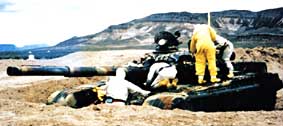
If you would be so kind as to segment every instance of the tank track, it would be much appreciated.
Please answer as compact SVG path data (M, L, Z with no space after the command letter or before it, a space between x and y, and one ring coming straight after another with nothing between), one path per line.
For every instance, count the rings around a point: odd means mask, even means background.
M244 75L235 76L232 80L225 81L225 82L202 86L187 84L178 86L177 89L168 93L162 93L151 96L146 99L143 104L144 105L154 106L163 109L173 109L177 108L182 109L194 111L225 111L248 110L273 110L275 106L276 100L276 91L283 87L282 82L279 78L278 74L266 73L260 74L248 73Z

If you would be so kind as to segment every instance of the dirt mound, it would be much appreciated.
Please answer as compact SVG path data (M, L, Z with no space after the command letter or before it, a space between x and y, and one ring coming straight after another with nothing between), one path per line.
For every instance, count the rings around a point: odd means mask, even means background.
M283 48L273 48L269 47L267 48L259 47L255 47L257 48L249 49L238 48L235 50L236 54L236 61L258 61L265 62L267 63L268 71L274 73L278 73L281 80L283 80L283 70L282 72L283 66Z
M18 126L33 125L105 125L138 125L142 126L155 125L245 125L249 126L260 125L282 125L283 107L283 90L278 91L277 97L278 97L276 105L277 109L273 111L255 111L223 112L215 112L211 113L203 112L193 112L176 109L172 110L163 110L152 107L132 106L118 107L120 106L97 105L93 105L79 109L75 109L57 105L45 105L47 97L54 91L66 88L77 86L83 84L94 83L99 80L106 79L106 77L59 78L55 79L53 77L42 79L42 77L35 77L31 78L27 77L10 77L5 74L5 70L8 65L41 64L39 65L63 65L80 66L107 65L122 65L134 59L138 59L149 50L124 50L122 51L81 52L76 53L60 58L49 60L37 60L33 61L17 60L0 60L1 69L0 79L0 125L14 125ZM267 62L269 71L279 73L282 80L283 75L279 69L282 69L282 62L283 48L260 48L248 49L238 48L236 50L237 56L236 61L262 61ZM14 85L10 85L11 80L13 80ZM24 81L24 78L30 81ZM23 82L26 84L22 85Z

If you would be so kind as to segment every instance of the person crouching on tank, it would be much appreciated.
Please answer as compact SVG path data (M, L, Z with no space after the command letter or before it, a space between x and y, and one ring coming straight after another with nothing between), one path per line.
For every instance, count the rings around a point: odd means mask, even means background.
M126 74L124 69L122 68L118 68L116 71L116 76L110 77L108 81L106 83L106 97L105 102L106 104L121 105L126 105L126 101L129 95L129 93L135 92L139 92L140 93L144 96L146 96L151 92L142 89L134 84L126 80L125 81Z
M178 79L176 78L177 72L176 66L165 62L156 62L158 63L154 63L150 68L149 72L147 76L147 80L145 84L145 86L152 90L152 91L156 91L158 90L163 91L169 89L175 88L177 85Z
M232 64L230 59L234 51L234 47L232 42L223 37L219 35L217 35L216 38L216 43L215 41L216 47L216 49L219 50L219 54L218 54L220 59L224 62L226 66L229 70L227 77L230 79L234 77L234 73L233 72L234 68Z
M210 26L206 25L202 24L204 25L196 25L194 29L193 34L191 38L190 48L189 49L192 54L194 54L196 62L195 63L196 74L198 77L198 83L201 84L206 83L206 81L204 79L206 64L206 60L208 63L208 67L210 75L210 82L214 83L216 82L220 82L220 79L215 76L217 76L216 57L216 49L214 45L214 41L216 40L216 31L212 28Z

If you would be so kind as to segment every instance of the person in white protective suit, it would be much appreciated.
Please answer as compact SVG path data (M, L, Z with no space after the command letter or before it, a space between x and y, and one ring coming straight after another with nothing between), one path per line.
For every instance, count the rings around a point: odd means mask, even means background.
M151 88L152 89L156 89L162 87L169 88L176 87L177 85L178 80L176 79L177 71L176 67L175 65L171 65L167 63L163 62L157 62L159 63L154 63L150 68L147 78L146 86Z
M105 103L107 104L124 105L125 105L130 92L138 92L145 96L146 96L151 92L142 89L134 84L126 80L125 81L126 74L125 70L122 68L118 68L116 71L116 76L112 77L110 77L108 81L106 83L106 98Z
M220 57L224 62L226 66L229 70L229 72L227 76L228 78L232 78L234 77L233 70L234 72L234 68L232 64L230 59L232 54L233 54L234 50L234 47L232 42L223 37L219 35L217 35L216 38L216 49L219 49L220 53L221 51Z

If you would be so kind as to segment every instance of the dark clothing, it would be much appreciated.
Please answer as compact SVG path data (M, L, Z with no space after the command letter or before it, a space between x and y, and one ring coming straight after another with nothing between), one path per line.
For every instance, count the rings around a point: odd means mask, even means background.
M154 38L154 42L157 44L156 49L158 51L166 51L177 50L178 45L180 44L178 40L176 39L179 38L175 36L169 32L165 31L160 31L162 32L157 33ZM158 42L162 39L163 39L167 41L164 45L158 45Z

